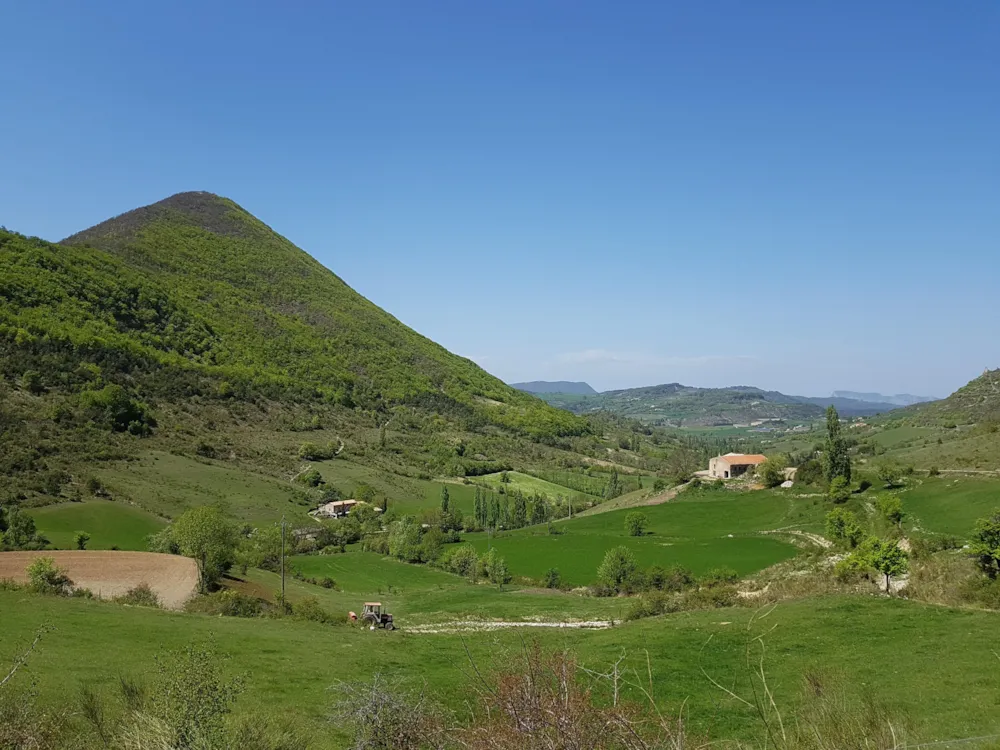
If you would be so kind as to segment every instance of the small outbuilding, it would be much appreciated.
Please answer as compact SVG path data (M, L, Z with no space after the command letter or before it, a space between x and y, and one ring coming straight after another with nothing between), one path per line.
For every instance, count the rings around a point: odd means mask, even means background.
M730 453L710 459L709 476L718 479L732 479L745 474L767 460L765 455L757 454L747 454Z
M357 506L368 504L362 501L351 499L345 499L328 502L321 505L316 509L310 512L310 515L320 518L340 518L349 515ZM373 509L377 512L382 512L382 509L377 506Z

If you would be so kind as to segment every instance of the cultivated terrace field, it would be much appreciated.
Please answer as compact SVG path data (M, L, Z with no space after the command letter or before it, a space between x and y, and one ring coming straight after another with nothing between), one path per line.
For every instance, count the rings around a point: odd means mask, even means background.
M0 658L0 743L0 748L130 748L136 750L259 750L419 748L637 750L731 747L789 750L1000 746L1000 620L1000 489L995 372L985 374L945 401L904 408L862 424L802 402L768 401L765 409L815 420L814 430L770 441L655 427L603 411L572 414L515 389L404 326L233 202L209 193L185 193L110 220L56 244L0 230ZM736 450L764 452L768 461L741 479L723 482L696 475L711 456ZM740 414L763 394L753 389L719 389ZM330 518L316 511L337 500L359 500L346 517Z

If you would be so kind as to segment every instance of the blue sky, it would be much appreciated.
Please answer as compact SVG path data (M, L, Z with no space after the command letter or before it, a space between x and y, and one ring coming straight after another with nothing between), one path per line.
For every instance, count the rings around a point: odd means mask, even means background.
M602 389L677 381L704 386L746 384L820 396L836 388L945 395L1000 360L996 334L1000 297L1000 5L993 2L745 2L629 3L576 1L311 3L33 3L1 3L0 224L55 240L108 217L184 190L209 190L233 198L407 324L505 379L575 379Z

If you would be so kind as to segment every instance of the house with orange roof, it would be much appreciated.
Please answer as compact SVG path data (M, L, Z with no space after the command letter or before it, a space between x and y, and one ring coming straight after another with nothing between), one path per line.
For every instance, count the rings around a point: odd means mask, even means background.
M743 475L751 470L755 470L757 466L766 461L766 456L759 454L747 454L730 453L710 459L708 475L717 479L732 479Z

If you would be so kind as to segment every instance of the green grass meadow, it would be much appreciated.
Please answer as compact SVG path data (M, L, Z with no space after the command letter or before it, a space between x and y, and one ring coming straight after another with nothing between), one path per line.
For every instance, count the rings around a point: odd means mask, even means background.
M600 496L573 490L566 486L515 471L507 472L508 484L504 485L501 479L502 473L487 474L477 478L476 481L484 484L495 490L505 487L514 490L519 490L527 495L539 494L551 499L582 496L594 499Z
M798 553L795 547L774 537L762 536L756 532L790 527L813 528L824 510L811 499L802 499L779 492L738 492L705 490L682 493L674 501L657 505L584 516L554 524L552 534L543 526L502 533L489 539L484 534L466 535L481 552L492 544L505 557L513 574L540 579L548 568L557 568L566 584L578 586L594 583L597 568L607 550L622 544L632 549L641 565L683 566L700 575L714 568L731 568L743 576L791 557ZM634 510L642 511L650 521L642 537L628 536L624 524L625 516Z
M974 530L976 520L1000 511L1000 480L958 475L935 477L921 481L917 486L902 493L903 508L910 517L908 522L927 532L956 535L964 539L969 538Z
M116 494L123 493L148 510L172 518L191 507L221 503L235 517L251 522L272 522L280 519L282 515L305 517L311 505L298 502L297 488L291 484L242 469L224 466L207 460L201 460L160 452L150 452L137 461L98 471L98 477Z
M393 633L285 620L221 618L124 607L93 601L54 598L0 591L0 610L4 614L3 658L30 639L40 625L53 622L57 628L45 637L31 662L29 676L43 701L60 706L85 683L108 688L119 673L148 674L159 650L210 641L227 658L227 670L246 675L247 687L236 710L281 714L314 728L322 747L344 747L343 738L327 718L333 698L329 688L338 681L364 679L378 671L427 689L461 718L467 716L472 659L485 670L495 655L520 649L524 637L548 649L571 649L587 668L602 669L626 652L625 666L645 679L647 653L652 672L655 697L665 711L676 713L684 703L689 729L719 738L760 739L760 728L750 710L712 685L706 675L742 695L750 694L745 659L747 624L756 611L744 608L682 613L644 620L602 631L546 630L469 635L407 633L405 627ZM846 684L855 696L871 690L888 702L895 714L909 717L908 740L928 742L1000 732L1000 686L994 652L1000 647L997 614L955 610L875 597L833 597L783 604L755 626L754 634L768 630L764 663L777 703L790 718L802 697L806 673Z
M90 549L103 550L114 548L125 550L146 550L146 537L158 531L166 524L164 520L142 509L116 502L101 500L93 500L79 503L69 503L47 506L30 511L38 529L50 542L55 549L75 549L75 532L86 531L92 536L86 547Z
M286 584L288 597L293 602L302 597L314 596L330 611L344 615L349 611L360 612L363 601L380 600L393 614L403 618L400 624L424 624L464 618L521 621L535 617L556 621L623 619L628 606L628 600L590 597L561 591L508 586L502 591L484 582L476 583L437 569L405 563L371 553L352 550L344 554L315 556L298 556L291 559L290 566L309 578L331 578L337 583L337 589L329 589L288 578ZM279 575L265 571L249 571L243 584L234 582L235 589L250 585L249 592L270 598L280 587Z

